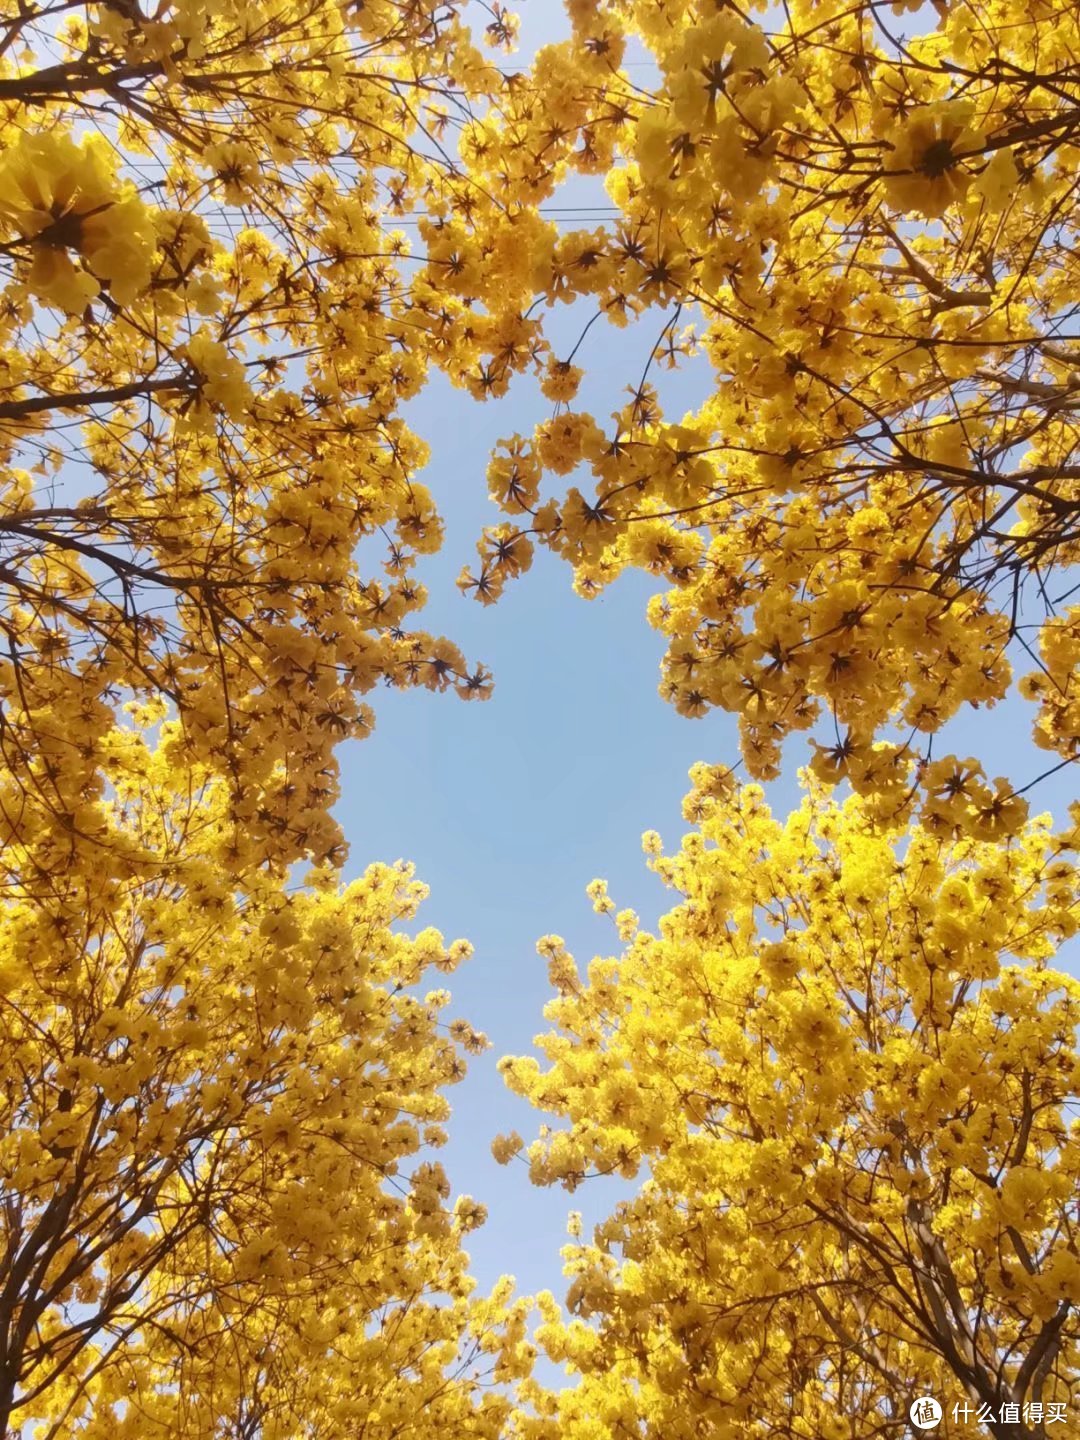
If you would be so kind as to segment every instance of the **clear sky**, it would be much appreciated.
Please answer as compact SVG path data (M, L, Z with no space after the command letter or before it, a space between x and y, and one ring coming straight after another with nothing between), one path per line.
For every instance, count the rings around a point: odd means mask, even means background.
M469 1245L481 1283L512 1272L523 1290L561 1289L558 1253L569 1208L599 1219L610 1207L617 1182L589 1182L573 1196L531 1188L523 1166L496 1167L488 1151L494 1134L513 1127L529 1140L543 1118L505 1091L494 1067L500 1055L528 1053L533 1035L549 1029L540 1012L552 993L534 941L545 932L561 933L580 962L620 950L610 921L594 915L583 889L596 875L608 878L613 899L652 923L675 899L646 869L639 836L654 827L672 849L688 827L679 814L689 766L697 759L728 764L737 759L736 720L717 711L697 721L682 718L656 693L662 639L648 628L642 611L655 584L643 575L627 574L599 599L587 603L572 593L570 568L539 550L534 568L487 609L461 597L453 582L489 512L483 473L489 448L506 428L530 426L545 404L526 383L500 404L482 406L438 383L413 410L412 422L433 444L433 459L424 477L443 506L447 527L444 549L422 569L431 592L425 624L450 634L470 658L491 665L497 682L491 701L473 705L423 691L379 693L375 734L342 748L343 798L337 811L351 845L349 876L373 860L411 859L432 892L416 921L473 941L476 954L450 980L454 1010L488 1033L494 1048L471 1061L468 1079L450 1092L454 1112L444 1159L455 1187L489 1204L491 1218ZM943 736L959 754L977 754L989 773L1031 778L1051 762L1027 741L1033 707L1014 700L991 711L967 712ZM628 366L628 343L595 326L586 363L606 382L618 383ZM799 798L794 772L805 756L803 737L794 736L785 752L785 777L767 788L773 809L784 812ZM1068 772L1038 787L1032 805L1063 817Z
M587 1226L610 1209L621 1182L588 1182L576 1194L531 1188L523 1165L495 1166L488 1147L496 1132L515 1128L529 1141L543 1118L506 1092L494 1068L500 1055L528 1053L533 1036L549 1028L541 1013L551 991L534 943L542 933L561 933L580 962L620 949L610 921L594 916L583 889L594 876L607 877L616 905L634 907L649 926L674 900L645 868L640 833L654 827L672 849L688 827L679 815L688 767L697 759L729 764L737 760L736 721L718 712L696 721L680 718L656 693L662 638L647 627L643 607L658 584L639 574L625 576L599 600L584 602L572 592L570 569L538 549L534 568L489 609L462 597L453 584L483 525L500 519L486 496L485 467L494 441L517 430L527 434L551 409L531 380L521 380L504 400L482 406L438 380L411 409L408 419L432 447L432 460L425 474L446 519L445 547L418 571L430 590L429 609L417 622L454 639L471 663L480 660L495 671L496 691L487 704L464 704L454 697L386 691L374 697L377 721L373 737L341 748L344 794L337 811L351 845L349 877L374 860L410 859L432 891L417 920L474 942L476 955L447 982L455 995L453 1010L487 1032L494 1048L471 1061L468 1079L452 1090L451 1142L441 1153L455 1192L471 1193L490 1207L489 1223L469 1239L475 1274L485 1288L504 1272L516 1275L520 1291L563 1290L560 1255L568 1209L581 1209ZM1027 780L1052 762L1028 742L1032 708L1015 700L992 711L967 712L934 748L979 755L989 774ZM639 378L661 323L656 317L630 333L595 324L578 355L589 376L579 403L604 420ZM669 419L677 419L701 398L706 377L697 372L658 377ZM525 11L524 52L562 32L561 7L552 0L535 0ZM785 778L768 789L773 808L785 812L798 798L795 770L807 758L805 739L795 735L785 752ZM1032 807L1063 815L1069 772L1039 787ZM569 350L589 311L563 312L555 318Z

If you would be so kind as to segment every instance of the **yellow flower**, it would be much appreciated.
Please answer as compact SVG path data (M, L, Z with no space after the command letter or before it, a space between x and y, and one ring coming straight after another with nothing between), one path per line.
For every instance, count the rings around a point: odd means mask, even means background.
M520 1152L524 1143L521 1137L515 1131L509 1134L497 1136L491 1146L492 1155L498 1164L505 1164Z
M222 184L226 204L240 206L250 199L257 187L259 179L259 166L257 154L247 143L228 141L209 145L203 152L202 160L211 169Z
M986 166L971 185L971 192L979 196L991 210L999 211L1007 207L1015 197L1020 178L1012 150L1008 148L1001 148L994 152Z
M29 242L32 262L25 280L32 294L71 313L79 313L99 293L103 281L119 304L129 304L147 288L157 239L151 214L139 200L130 182L120 183L115 174L111 151L102 136L88 136L77 146L64 131L40 135L22 135L0 160L0 226ZM84 263L77 267L69 252L74 252Z
M553 356L547 363L544 377L541 381L540 388L545 397L555 402L565 403L573 400L578 390L583 374L581 368L573 365L567 361L556 360Z
M914 210L932 218L942 215L950 205L963 196L973 177L962 162L965 157L976 155L982 146L982 136L969 125L971 109L959 103L926 106L915 110L903 123L887 158L886 171L886 192L891 203L900 210Z

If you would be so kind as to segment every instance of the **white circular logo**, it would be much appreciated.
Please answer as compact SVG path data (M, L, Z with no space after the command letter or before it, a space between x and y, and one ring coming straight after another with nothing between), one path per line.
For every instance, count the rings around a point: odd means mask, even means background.
M932 1429L938 1425L942 1418L942 1408L937 1400L929 1396L920 1396L913 1401L909 1409L909 1416L913 1425L922 1430Z

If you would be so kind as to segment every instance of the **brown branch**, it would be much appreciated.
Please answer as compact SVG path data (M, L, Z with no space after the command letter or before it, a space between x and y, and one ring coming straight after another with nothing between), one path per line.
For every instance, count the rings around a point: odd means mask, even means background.
M102 404L113 404L157 392L168 390L183 390L190 387L190 377L177 376L131 382L124 385L83 394L68 393L59 395L44 394L22 400L0 402L0 420L11 419L18 420L30 415L56 409L75 410Z

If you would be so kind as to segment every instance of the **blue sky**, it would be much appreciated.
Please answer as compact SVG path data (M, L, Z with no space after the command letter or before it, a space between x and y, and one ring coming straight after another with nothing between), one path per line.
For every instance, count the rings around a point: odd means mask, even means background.
M717 711L697 721L680 718L656 693L663 639L648 627L642 612L655 583L639 573L626 575L599 599L586 603L572 592L570 569L544 552L496 606L484 608L460 596L453 583L490 511L483 474L491 445L506 429L530 427L546 405L527 382L500 404L482 406L439 381L413 409L411 421L432 443L432 460L423 478L442 505L447 525L444 549L421 570L430 592L426 626L444 632L495 671L495 693L488 703L468 704L424 691L379 693L374 735L342 747L343 797L337 811L350 843L350 876L373 860L411 859L432 891L417 920L473 942L476 954L450 980L455 1012L489 1033L494 1048L471 1062L468 1079L452 1091L451 1142L442 1153L455 1187L487 1203L492 1218L469 1242L476 1273L484 1284L509 1271L524 1291L561 1290L559 1257L569 1208L599 1219L610 1207L619 1182L589 1182L573 1196L531 1188L522 1166L497 1167L489 1156L490 1141L497 1132L514 1127L529 1140L543 1117L506 1092L494 1069L499 1055L528 1053L533 1036L548 1029L541 1012L551 993L534 941L552 931L563 935L580 962L619 950L611 922L594 916L583 889L597 875L609 879L612 898L652 923L673 898L645 868L640 834L655 827L671 849L689 828L679 814L689 766L698 759L728 764L737 758L736 721ZM989 773L1031 778L1052 763L1028 741L1033 708L1015 699L991 711L967 712L934 748L979 755ZM614 386L630 368L627 339L595 327L589 336L588 368ZM795 735L785 752L785 777L767 788L773 809L786 812L799 797L794 771L805 757L805 739ZM1034 810L1050 809L1060 816L1075 787L1067 773L1041 785L1032 797Z
M527 434L552 408L526 378L502 401L482 406L438 379L409 410L410 423L431 444L432 460L422 479L431 487L447 521L444 548L419 568L431 596L420 624L455 639L469 659L492 667L497 685L489 703L471 704L422 692L379 694L375 735L342 747L343 797L337 811L351 846L350 877L373 860L411 859L432 892L417 921L472 940L476 954L452 979L453 1010L487 1032L494 1045L452 1092L451 1142L442 1152L455 1192L470 1192L489 1206L490 1222L469 1239L475 1274L485 1288L504 1272L516 1275L520 1291L563 1290L560 1255L568 1209L582 1209L587 1225L609 1211L621 1182L589 1182L574 1195L531 1187L522 1164L497 1167L488 1149L495 1133L513 1128L531 1140L543 1118L506 1092L494 1068L500 1055L528 1053L534 1036L548 1028L541 1011L550 994L544 963L535 953L535 939L552 930L564 936L580 962L619 950L611 923L593 915L583 887L603 875L618 906L632 906L649 925L673 899L645 868L640 833L655 827L671 849L687 828L679 812L689 766L698 759L731 764L738 754L735 719L717 712L697 721L680 718L657 694L662 638L647 627L643 608L657 584L641 574L626 575L600 599L587 603L572 593L570 569L539 550L532 570L489 609L463 598L453 584L483 525L499 518L486 496L485 468L493 443L516 430ZM967 712L934 748L979 755L989 773L1029 780L1052 762L1028 742L1032 709L1012 700L992 711ZM627 333L596 324L577 356L589 375L580 402L603 420L621 402L623 387L638 380L662 321L656 317ZM697 371L658 377L669 418L677 419L703 396L706 375ZM545 0L525 12L523 53L561 32L561 7ZM770 788L770 802L781 812L798 800L795 770L806 759L805 741L796 735L785 752L785 777ZM1032 807L1062 813L1076 786L1068 772L1038 788ZM590 312L557 313L554 330L569 351Z

